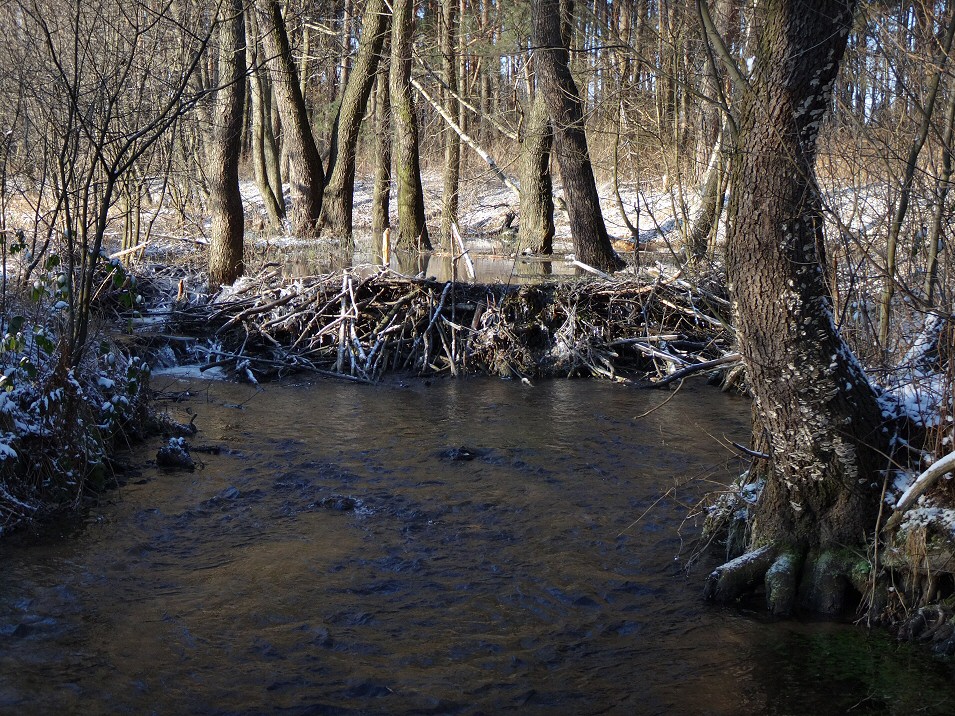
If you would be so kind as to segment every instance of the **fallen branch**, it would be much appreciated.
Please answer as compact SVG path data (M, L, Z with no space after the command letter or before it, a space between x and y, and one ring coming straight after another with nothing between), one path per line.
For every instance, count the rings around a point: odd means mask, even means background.
M692 374L722 365L730 363L735 363L743 359L740 353L732 353L719 358L687 366L668 375L655 383L655 386L661 387Z
M421 95L439 114L453 131L487 163L493 173L509 188L513 191L519 201L520 198L520 190L516 183L504 172L489 153L485 150L458 125L450 114L434 99L429 94L417 80L412 77L411 84Z
M955 470L955 451L939 459L921 474L917 478L898 500L894 512L883 529L888 530L894 529L901 521L906 511L929 489L934 485L937 480L947 473Z

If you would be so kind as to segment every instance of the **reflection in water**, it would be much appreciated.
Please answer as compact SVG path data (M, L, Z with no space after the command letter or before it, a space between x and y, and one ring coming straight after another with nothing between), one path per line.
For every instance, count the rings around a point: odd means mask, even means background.
M484 283L526 283L554 277L574 277L578 271L561 256L550 257L517 255L501 255L495 252L492 244L486 241L477 243L470 253L475 269L475 280ZM353 266L380 266L382 261L381 248L366 234L355 234L356 245L354 249L342 247L319 241L312 247L295 251L285 263L285 274L295 277L325 274ZM470 279L462 259L451 255L447 250L423 253L404 251L392 251L389 267L398 272L410 276L423 275L441 281L455 280L466 281Z
M198 413L199 441L224 448L194 474L162 474L147 466L78 526L72 537L29 546L0 545L0 712L263 713L539 713L736 714L873 713L948 713L951 669L908 651L897 651L854 627L762 622L699 601L704 566L685 576L679 562L681 521L706 487L700 479L739 470L713 438L746 439L748 406L711 390L683 391L659 410L635 419L667 396L592 382L542 382L533 388L489 379L370 387L321 382L310 386L270 385L257 395L251 386L200 383L190 407ZM449 460L448 449L467 445L473 460ZM156 452L154 444L137 452L137 465Z

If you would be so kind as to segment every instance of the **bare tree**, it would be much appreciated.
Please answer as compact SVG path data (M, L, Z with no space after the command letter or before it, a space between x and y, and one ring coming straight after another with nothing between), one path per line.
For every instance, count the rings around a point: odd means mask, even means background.
M328 164L328 178L325 188L323 212L324 225L334 234L345 237L351 237L354 193L356 150L360 126L375 79L383 41L389 27L388 21L390 17L385 0L368 0L362 18L362 32L357 56L344 87L339 110L334 122Z
M372 230L376 237L381 236L385 229L390 228L391 168L392 158L390 89L389 78L390 63L388 57L390 53L390 42L387 36L382 48L382 61L378 71L375 104L375 171L372 201Z
M520 244L542 254L551 254L553 250L553 240L555 232L553 190L550 167L553 134L549 113L542 94L537 92L530 103L529 117L522 139L521 154L519 232Z
M167 5L156 8L147 3L135 3L134 8L107 0L95 6L74 5L71 12L63 15L57 5L41 0L20 0L3 8L16 16L5 26L19 30L1 39L6 58L31 69L20 88L28 108L27 126L35 130L37 141L30 144L42 162L42 181L36 189L37 214L43 217L36 230L47 233L35 254L33 266L42 259L53 235L62 237L63 284L61 290L66 308L66 326L61 350L63 366L77 366L87 352L92 298L113 207L125 179L184 115L192 111L207 90L194 90L192 80L198 73L216 23L200 23L198 17L186 17Z
M788 614L798 602L813 610L832 613L844 608L854 560L846 547L860 542L875 529L882 484L877 478L887 466L889 441L877 395L855 357L835 328L825 272L822 204L814 172L820 123L831 101L832 89L853 21L854 0L773 0L758 7L755 70L741 115L738 153L733 169L733 189L730 208L731 240L727 249L727 268L735 301L740 345L755 400L754 432L769 458L754 468L766 481L755 511L748 564L736 559L712 573L706 592L716 599L735 599L748 583L764 576L771 610Z

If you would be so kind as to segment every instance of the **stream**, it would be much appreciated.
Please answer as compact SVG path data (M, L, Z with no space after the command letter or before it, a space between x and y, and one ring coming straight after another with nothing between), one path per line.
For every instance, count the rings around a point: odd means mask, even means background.
M494 379L392 381L378 386L302 381L255 386L157 376L154 388L191 394L168 408L178 421L196 417L195 445L217 446L218 453L192 453L203 464L194 472L161 472L154 464L159 438L132 451L124 484L77 518L59 523L39 536L0 543L0 713L313 714L724 714L955 714L955 665L861 627L804 620L775 621L701 601L703 577L720 559L713 553L686 569L700 521L685 521L703 495L746 467L725 442L748 442L749 403L698 384L673 394L587 381L544 381L532 386Z

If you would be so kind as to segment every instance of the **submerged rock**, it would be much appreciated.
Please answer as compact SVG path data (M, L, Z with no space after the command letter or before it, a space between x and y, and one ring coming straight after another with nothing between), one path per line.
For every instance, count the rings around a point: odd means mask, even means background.
M454 461L468 461L472 460L477 456L477 452L464 446L461 446L456 448L451 448L442 452L440 456L444 459Z
M339 496L337 495L324 498L318 503L320 507L327 509L338 511L352 511L359 507L360 503L356 498L345 496Z

